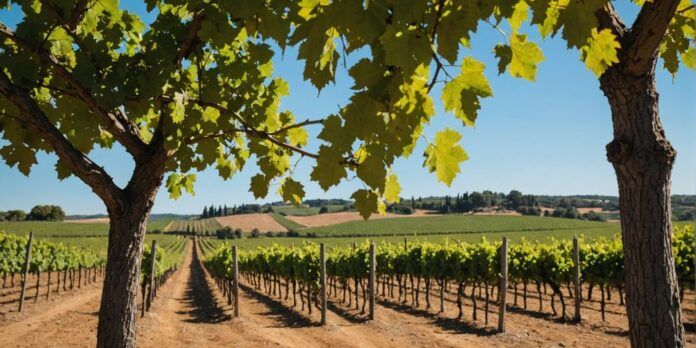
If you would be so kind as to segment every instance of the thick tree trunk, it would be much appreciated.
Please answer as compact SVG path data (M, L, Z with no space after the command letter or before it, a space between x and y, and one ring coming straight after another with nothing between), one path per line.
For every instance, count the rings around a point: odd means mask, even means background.
M635 77L618 64L608 70L601 78L601 87L611 106L614 130L614 140L607 145L607 158L615 168L619 189L623 246L625 258L626 303L632 346L637 347L684 347L684 329L682 323L677 281L671 243L672 236L670 194L670 176L676 153L665 136L658 113L658 95L655 84L654 68L643 76Z
M149 210L149 204L147 211L128 210L124 213L118 214L110 213L111 224L109 234L109 241L106 270L99 314L97 341L97 347L135 347L135 333L136 299L146 225L146 221Z

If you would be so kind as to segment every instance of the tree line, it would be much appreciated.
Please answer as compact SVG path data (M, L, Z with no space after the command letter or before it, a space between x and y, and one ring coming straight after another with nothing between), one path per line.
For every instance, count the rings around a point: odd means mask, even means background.
M0 221L63 221L65 218L65 214L62 208L56 205L38 205L33 207L28 214L22 210L16 210L0 211Z

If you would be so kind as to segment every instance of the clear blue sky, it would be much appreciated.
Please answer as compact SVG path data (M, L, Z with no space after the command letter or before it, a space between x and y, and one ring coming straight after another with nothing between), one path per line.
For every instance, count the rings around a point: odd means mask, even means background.
M475 129L462 127L461 122L442 110L438 86L433 90L438 114L424 132L430 136L447 126L463 133L462 144L471 158L461 166L462 172L449 188L435 179L422 165L423 141L419 145L411 158L398 160L395 169L406 197L451 194L460 192L487 189L506 192L513 189L536 194L617 194L616 180L611 165L606 161L604 147L613 137L609 107L594 76L579 60L578 51L566 49L566 44L561 39L539 40L535 29L526 30L540 44L546 59L540 66L535 83L497 75L496 61L491 50L501 38L499 33L483 25L472 43L474 49L462 54L471 55L486 62L486 72L496 96L484 100ZM75 178L59 181L54 172L55 156L41 154L29 177L25 177L15 169L0 163L0 210L28 209L37 204L57 204L63 206L68 214L105 213L103 205L88 187ZM696 74L683 68L676 78L661 69L658 75L658 89L660 93L660 111L667 136L679 153L673 173L672 192L679 194L696 194ZM337 111L340 105L345 105L350 95L351 79L340 65L335 85L325 88L318 96L316 89L302 79L303 63L296 60L296 50L288 49L284 56L276 55L276 74L289 82L291 95L283 99L282 107L291 110L300 120L320 118ZM258 169L250 162L248 166L229 181L222 181L213 169L198 174L195 196L184 196L176 201L169 199L166 190L160 191L153 209L153 213L197 213L207 204L237 204L254 202L253 195L248 190L250 178ZM308 198L347 198L361 184L347 181L325 193L308 179L314 161L304 158L293 175L304 183ZM106 168L120 185L128 181L133 165L128 156L121 148L108 151L97 150L90 156ZM1 11L0 19L3 24L14 25L20 18L15 11ZM619 9L629 24L637 11L634 6L620 2ZM136 1L124 1L121 6L143 14L145 9ZM309 149L316 149L318 141L310 140ZM312 138L318 134L317 126L309 131ZM279 200L277 195L271 194L265 201ZM145 14L145 21L151 20L153 14Z

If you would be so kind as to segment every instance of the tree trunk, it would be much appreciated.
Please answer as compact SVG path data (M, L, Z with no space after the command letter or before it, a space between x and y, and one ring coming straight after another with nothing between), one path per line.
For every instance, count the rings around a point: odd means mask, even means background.
M635 76L625 69L622 64L616 64L600 77L601 87L611 106L614 131L614 139L606 147L608 161L613 164L617 177L619 189L623 248L625 259L626 304L632 345L636 347L658 346L681 347L685 344L674 259L671 242L672 236L670 194L670 180L672 167L676 153L665 136L658 113L658 95L655 84L654 65L644 76Z
M110 227L106 269L100 307L97 340L97 347L135 347L135 329L136 299L146 225L146 221L151 203L146 211L133 211L117 214L110 213L111 223Z

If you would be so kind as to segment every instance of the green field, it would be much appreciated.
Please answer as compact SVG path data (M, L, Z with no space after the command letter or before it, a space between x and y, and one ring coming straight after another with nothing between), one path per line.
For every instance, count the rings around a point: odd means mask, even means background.
M598 238L612 238L620 234L620 225L616 223L597 223L578 220L534 217L528 218L524 217L478 216L452 216L459 219L468 218L477 218L473 220L469 219L468 232L460 233L451 233L429 234L416 229L418 233L407 235L383 235L370 237L363 236L351 237L340 237L328 236L313 238L302 237L298 238L281 237L271 238L265 237L223 241L212 238L206 239L210 245L216 245L225 242L238 245L241 249L247 249L271 245L275 243L283 245L299 245L306 241L318 243L324 243L329 247L341 247L370 240L376 242L403 243L405 237L409 242L421 242L428 241L433 243L478 242L484 237L490 240L496 240L506 237L513 243L525 239L529 241L544 241L553 238L561 240L567 240L577 236L590 240ZM476 221L482 224L487 221L488 231L474 231L481 226L472 222ZM442 232L448 219L443 219L440 225L433 228ZM692 225L696 226L696 222L676 222L675 225ZM406 222L413 220L430 219L429 218L402 219ZM511 228L510 222L521 222ZM386 220L373 220L371 222L388 221ZM433 217L442 219L447 217Z
M363 236L383 236L426 235L447 234L517 232L524 231L528 232L541 231L551 232L562 230L588 230L595 229L612 233L618 230L618 224L614 223L587 221L583 220L545 217L523 216L495 216L447 215L445 216L433 216L410 218L399 218L349 222L328 226L304 229L303 232L314 233L319 237L332 236L358 237Z
M82 247L90 249L99 252L106 252L108 243L108 237L86 237L80 238L70 237L62 238L40 237L40 239L50 242L61 243L67 246ZM157 234L146 234L145 243L149 245L153 240L157 240L158 244L162 245L171 243L180 239L185 238L185 236Z
M35 236L48 237L90 237L107 236L109 225L105 223L75 223L59 222L37 221L23 221L21 222L0 222L0 230L10 234L23 235L28 235L30 231L33 231Z
M291 205L284 205L280 206L272 206L274 212L294 216L306 216L315 215L319 213L320 207L316 207L302 206L298 207ZM326 205L329 212L335 212L342 211L345 207L342 205Z
M506 236L512 243L525 239L529 241L543 241L552 238L564 240L571 239L575 236L582 237L589 240L603 237L611 238L619 233L618 225L613 229L588 229L566 230L538 231L496 232L478 232L458 234L449 234L429 235L423 234L408 236L385 236L366 238L368 237L330 237L308 238L303 237L297 238L284 237L272 238L265 237L255 238L246 238L239 240L227 240L226 242L238 246L243 249L251 249L261 246L269 246L273 244L288 245L300 245L305 241L316 243L324 243L329 247L344 247L355 243L359 244L368 241L395 243L403 243L405 237L408 242L419 242L446 243L467 242L472 243L479 242L483 237L493 240L501 239ZM218 244L224 241L215 239L208 239L211 243Z
M274 213L268 213L270 216L280 224L289 230L297 230L305 227L305 226L289 219L277 212L272 212Z

